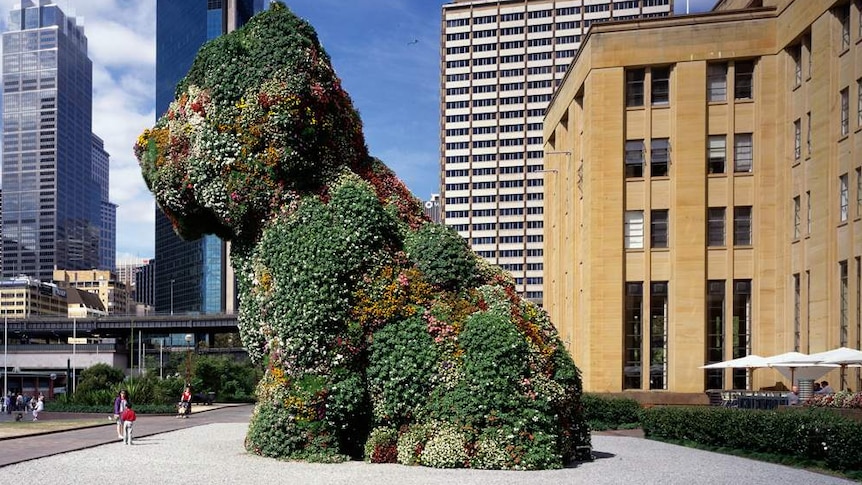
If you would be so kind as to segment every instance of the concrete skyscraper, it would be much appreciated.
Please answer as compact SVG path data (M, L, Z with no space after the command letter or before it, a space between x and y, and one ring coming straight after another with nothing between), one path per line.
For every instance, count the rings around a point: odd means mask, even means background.
M2 276L26 275L50 282L55 268L71 270L100 268L100 251L112 243L102 241L102 231L111 211L107 210L108 156L100 146L98 154L94 150L95 140L92 131L92 63L87 54L87 40L82 26L50 0L23 0L11 10L7 29L3 34L3 152L2 173L4 204L2 213L3 235Z
M158 312L190 312L214 313L235 311L234 277L228 259L228 245L212 235L190 242L183 241L175 234L169 221L157 207L156 212L155 268L155 307ZM158 115L163 114L174 99L176 86L190 68L199 49L206 42L241 26L269 3L261 0L157 0L156 49L156 106Z
M591 24L613 20L667 16L672 12L673 0L592 1L574 0L456 0L443 6L442 43L441 169L443 184L444 222L459 232L479 255L513 273L518 291L539 304L543 298L543 219L545 183L553 185L555 173L544 169L544 157L562 157L572 162L569 152L544 153L542 134L545 110Z

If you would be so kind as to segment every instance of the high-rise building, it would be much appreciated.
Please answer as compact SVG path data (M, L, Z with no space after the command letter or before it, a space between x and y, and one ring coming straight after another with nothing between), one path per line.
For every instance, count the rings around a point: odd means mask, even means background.
M597 1L565 0L456 0L443 6L442 43L442 119L441 154L442 192L445 224L456 229L479 255L513 273L517 290L533 301L541 304L543 297L543 219L545 182L553 183L544 168L546 157L568 157L564 152L544 153L542 134L544 113L556 88L576 54L589 25L612 20L667 16L672 12L672 0Z
M114 271L116 264L116 217L117 205L109 201L109 168L110 156L104 149L104 142L99 136L92 135L93 144L92 153L93 161L92 165L93 179L100 191L99 195L101 199L100 208L101 220L99 244L99 263L98 268L110 271Z
M50 282L54 268L74 270L99 268L100 262L101 235L103 224L103 204L107 202L106 153L99 153L99 173L95 170L92 127L92 64L87 54L87 40L82 26L50 0L23 0L12 9L6 30L3 34L3 114L2 177L5 202L2 213L3 235L3 252L2 275L8 276L26 275Z
M236 296L233 273L229 261L229 245L212 235L190 242L184 241L175 234L168 218L157 207L155 251L157 261L156 274L155 307L158 312L200 312L204 313L233 312L236 307ZM244 24L256 13L264 9L266 2L262 0L191 0L180 2L173 0L157 0L156 46L156 99L157 117L165 112L174 99L176 86L189 70L200 47L208 41L233 30Z
M546 199L546 308L583 373L584 390L596 392L658 391L653 397L685 393L703 398L705 389L753 389L791 382L773 369L702 369L703 365L751 355L771 356L791 351L811 353L842 347L862 348L862 95L862 3L797 0L723 0L708 14L600 26L592 31L547 111L544 132L546 150L570 152L573 162L551 159L546 167L557 172L558 188ZM837 388L862 386L859 369L835 369L826 377Z

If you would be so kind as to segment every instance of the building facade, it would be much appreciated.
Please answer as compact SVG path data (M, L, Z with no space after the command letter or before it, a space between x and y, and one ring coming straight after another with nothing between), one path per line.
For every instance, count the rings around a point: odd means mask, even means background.
M102 139L94 134L92 138L92 169L94 185L99 189L100 205L100 219L101 217L99 244L99 259L98 268L111 271L115 270L116 262L116 217L117 205L109 201L110 161L110 156L104 149L104 143Z
M578 50L584 35L591 25L611 20L667 16L672 12L672 0L600 1L564 0L456 0L443 6L441 81L441 172L444 221L466 239L479 255L513 274L518 291L534 302L542 303L544 280L544 184L543 117L552 95Z
M100 235L103 222L102 210L103 194L106 190L95 177L92 126L92 64L87 54L87 39L81 26L50 0L24 0L12 9L6 30L3 34L3 119L2 174L5 203L2 212L3 234L3 276L15 276L22 274L49 282L54 268L75 269L90 269L99 267Z
M125 315L130 314L131 300L126 284L119 280L114 272L103 270L82 270L76 271L54 270L53 281L62 289L74 288L97 295L102 304L102 308L110 315Z
M156 208L155 257L161 263L156 267L155 307L158 312L169 313L180 312L233 313L236 308L235 280L229 259L229 245L212 234L195 241L184 241L175 234L170 222L160 209ZM264 0L200 0L181 2L170 0L157 0L156 46L156 99L157 117L165 112L174 99L176 86L189 70L200 47L208 41L237 28L266 6Z
M42 282L36 279L28 277L17 277L15 278L0 278L0 318L26 318L34 316L48 316L67 317L69 311L66 291L55 284Z
M784 379L774 370L703 370L699 366L752 354L767 356L789 351L818 352L842 346L860 348L862 336L862 84L862 17L859 2L786 0L721 1L707 14L599 26L590 32L548 110L544 127L545 151L564 154L546 159L546 307L583 374L585 390L596 392L651 390L701 394L704 390L769 386ZM859 389L857 369L845 374L847 386ZM838 370L829 375L830 382L839 382Z

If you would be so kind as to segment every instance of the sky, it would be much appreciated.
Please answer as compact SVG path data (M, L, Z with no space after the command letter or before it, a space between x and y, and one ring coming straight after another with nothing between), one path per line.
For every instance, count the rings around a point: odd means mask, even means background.
M440 33L442 5L449 0L284 0L288 7L311 23L362 118L366 140L371 153L389 165L419 199L427 199L439 190L439 157ZM82 19L93 64L93 132L102 138L111 157L110 200L117 205L117 260L154 257L154 200L145 185L132 150L137 135L155 123L155 0L55 0L66 13ZM684 14L687 2L692 13L710 10L715 0L675 0L675 10ZM0 0L0 26L5 32L9 11L19 0Z

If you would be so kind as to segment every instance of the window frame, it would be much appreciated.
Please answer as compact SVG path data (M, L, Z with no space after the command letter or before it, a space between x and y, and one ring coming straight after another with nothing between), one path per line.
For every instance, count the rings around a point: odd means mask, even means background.
M736 133L734 136L734 173L753 173L753 133Z
M727 79L728 67L727 63L709 63L707 66L707 98L708 102L727 102Z
M752 206L734 206L733 237L733 246L752 246L753 210Z
M644 140L626 140L624 150L624 174L626 179L633 178L644 178Z
M669 248L669 209L653 209L650 214L650 248L655 249L665 249Z
M839 176L839 220L841 223L849 221L849 178L847 173L846 173Z
M650 141L650 165L649 172L651 177L665 177L669 176L669 170L671 162L670 157L671 146L668 138L657 138Z
M709 135L707 139L707 174L726 174L727 166L727 135ZM720 171L718 165L720 162Z
M642 68L636 69L626 69L625 73L626 87L626 107L643 107L645 103L645 81L646 69Z
M624 249L644 249L644 210L628 210L624 212Z
M736 61L734 64L734 100L754 100L754 78L755 64L753 60L747 61Z
M663 66L659 67L652 67L650 70L651 86L650 95L651 105L665 106L670 104L670 88L671 66Z
M839 92L840 100L840 135L843 137L849 135L849 87L845 87Z
M707 247L726 247L726 207L707 207Z

